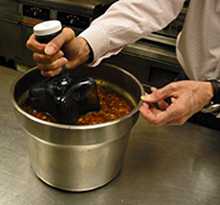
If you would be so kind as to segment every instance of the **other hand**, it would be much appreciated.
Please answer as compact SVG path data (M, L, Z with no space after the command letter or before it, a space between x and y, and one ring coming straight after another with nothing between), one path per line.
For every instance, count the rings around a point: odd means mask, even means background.
M27 48L33 51L33 59L37 64L38 67L43 75L48 77L56 75L60 73L64 65L68 69L73 69L79 65L85 63L88 59L90 50L86 40L80 37L75 37L75 34L73 30L69 28L64 28L60 34L47 44L42 44L37 41L34 34L31 35L26 44Z
M179 125L184 123L195 113L201 110L204 106L208 104L213 96L213 90L210 82L194 81L187 80L181 81L171 83L164 87L160 89L154 91L148 95L142 96L143 104L140 109L140 111L145 119L149 122L155 125ZM172 103L168 104L164 101L166 98L170 98ZM157 102L158 107L151 106ZM159 106L162 105L162 107Z

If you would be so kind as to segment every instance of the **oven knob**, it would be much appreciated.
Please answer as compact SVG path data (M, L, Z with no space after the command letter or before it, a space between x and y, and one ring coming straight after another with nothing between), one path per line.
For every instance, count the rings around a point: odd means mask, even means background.
M77 23L78 22L79 22L80 19L78 19L80 18L76 16L75 18Z
M72 17L69 22L71 25L74 24L74 19Z
M36 10L33 12L33 16L36 17L38 13Z

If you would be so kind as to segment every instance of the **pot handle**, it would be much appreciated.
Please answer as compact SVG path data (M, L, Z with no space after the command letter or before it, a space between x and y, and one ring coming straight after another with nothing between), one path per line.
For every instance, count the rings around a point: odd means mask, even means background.
M144 89L144 90L147 94L151 94L153 92L152 89L153 87L147 84L143 83L142 85ZM150 106L150 107L154 107L158 109L159 109L159 107L158 103L152 103Z
M152 90L153 86L151 86L148 84L143 83L142 85L144 89L144 90L147 94L151 94L152 92Z
M151 94L153 92L153 88L156 88L152 86L151 86L148 84L143 83L142 85L144 89L144 90L147 94ZM171 98L169 97L163 100L170 105L172 102ZM158 103L154 103L151 105L157 108L159 108L159 107Z

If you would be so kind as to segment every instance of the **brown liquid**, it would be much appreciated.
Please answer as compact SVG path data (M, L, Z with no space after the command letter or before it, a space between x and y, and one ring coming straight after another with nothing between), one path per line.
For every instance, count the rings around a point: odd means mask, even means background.
M84 115L80 116L77 120L75 124L78 125L91 125L108 122L111 121L118 119L130 113L133 107L133 105L124 97L119 94L115 91L106 87L99 85L97 85L97 89L98 95L100 102L101 107L100 111L96 112L90 112ZM48 121L51 122L56 122L56 120L48 114L46 113L39 112L35 110L31 109L30 105L23 108L30 114L42 120Z

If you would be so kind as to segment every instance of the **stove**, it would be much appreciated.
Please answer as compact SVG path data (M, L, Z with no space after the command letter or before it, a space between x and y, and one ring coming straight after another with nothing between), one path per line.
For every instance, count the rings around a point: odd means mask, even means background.
M117 0L41 0L43 1L35 0L16 0L19 4L19 13L21 17L21 22L20 20L19 24L21 28L20 42L22 53L20 56L19 63L30 66L30 67L35 65L32 59L32 52L25 47L26 42L29 37L33 32L33 26L42 21L53 19L60 20L64 26L72 27L77 35L78 34L89 26L92 20L104 13L110 5Z
M28 18L40 20L57 19L61 21L63 25L72 27L76 30L81 31L88 27L92 20L100 15L105 12L105 11L110 5L117 0L47 0L43 1L31 0L19 0L20 4L20 13L26 21Z

